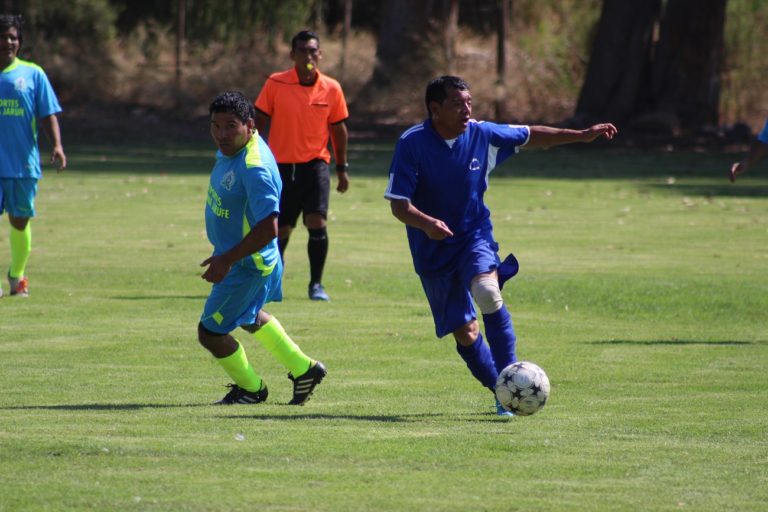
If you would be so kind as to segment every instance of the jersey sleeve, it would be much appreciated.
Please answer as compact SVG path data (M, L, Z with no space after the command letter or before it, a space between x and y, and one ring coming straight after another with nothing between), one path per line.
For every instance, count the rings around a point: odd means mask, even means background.
M400 139L396 146L389 172L389 180L384 197L388 199L404 199L411 201L415 191L418 179L418 163L410 144L404 139Z
M37 89L38 93L35 98L36 104L37 118L45 118L62 111L62 110L55 93L45 73L41 70L36 73Z
M335 101L333 101L332 108L328 119L330 124L335 124L345 120L349 117L348 109L343 91L340 86L341 85L336 84L335 91Z
M764 144L768 144L768 120L766 120L766 122L761 132L757 135L757 140L763 143Z
M265 82L254 104L255 108L256 108L268 116L272 116L274 104L274 84L272 79L268 78Z
M270 215L279 214L279 203L280 191L271 174L263 167L246 167L244 186L248 199L247 210L254 224L264 219Z
M530 130L529 126L523 125L498 124L492 123L483 123L483 127L490 130L490 144L499 148L497 155L496 163L498 164L502 162L519 151L519 148L527 143L530 137Z

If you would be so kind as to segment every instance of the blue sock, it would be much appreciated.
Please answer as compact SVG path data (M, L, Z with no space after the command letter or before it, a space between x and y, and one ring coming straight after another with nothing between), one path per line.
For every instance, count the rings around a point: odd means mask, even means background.
M496 369L499 373L507 366L517 361L515 353L516 347L516 339L511 316L504 305L497 312L483 315L484 326L493 358L496 364Z
M479 334L477 340L470 346L463 346L457 343L456 350L465 362L473 376L484 386L492 390L494 390L498 374L494 360L488 345L485 343L481 334Z

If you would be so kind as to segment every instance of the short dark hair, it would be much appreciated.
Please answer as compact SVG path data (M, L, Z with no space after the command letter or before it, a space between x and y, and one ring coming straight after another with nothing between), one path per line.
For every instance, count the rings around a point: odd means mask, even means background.
M15 28L19 39L19 42L21 45L22 39L23 17L20 15L0 14L0 31L6 31L10 28Z
M209 110L210 115L220 112L232 112L244 123L255 117L255 109L251 101L241 91L227 91L216 96L210 105Z
M320 43L320 39L318 35L314 32L310 30L303 30L294 35L291 41L291 49L295 51L298 41L308 41L314 39L318 41L318 47Z
M425 103L429 117L431 117L431 113L428 105L433 101L442 104L447 96L447 88L449 87L456 90L463 91L468 91L470 88L467 82L460 77L445 75L430 81L427 87L425 97Z

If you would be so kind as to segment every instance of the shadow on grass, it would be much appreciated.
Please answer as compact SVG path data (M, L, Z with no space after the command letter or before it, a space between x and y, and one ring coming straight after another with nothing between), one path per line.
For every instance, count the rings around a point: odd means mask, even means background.
M456 416L446 413L425 413L394 415L358 415L321 413L293 414L288 413L284 415L269 414L239 415L228 415L218 416L222 419L232 419L237 420L248 419L264 421L312 421L343 420L380 423L403 423L418 422L423 420L444 417L450 420L493 422L506 419L489 413L484 414L480 413ZM11 411L18 410L67 411L134 411L144 409L161 409L209 407L217 409L222 406L206 403L184 404L133 404L75 404L20 406L0 407L0 410ZM281 405L288 406L288 403L269 405ZM296 406L290 406L292 410Z
M204 300L208 297L205 295L156 295L148 296L113 296L108 299L115 300L166 300L170 299L174 300L178 299L187 300Z
M166 409L177 408L206 407L212 404L198 403L200 404L72 404L50 405L25 406L21 405L17 406L3 407L0 410L50 410L73 411L118 411L123 410L130 411L144 409Z
M599 345L693 345L716 346L734 346L760 344L767 343L763 341L754 342L750 341L730 341L726 340L718 341L686 340L671 339L669 340L601 340L589 342L590 344Z

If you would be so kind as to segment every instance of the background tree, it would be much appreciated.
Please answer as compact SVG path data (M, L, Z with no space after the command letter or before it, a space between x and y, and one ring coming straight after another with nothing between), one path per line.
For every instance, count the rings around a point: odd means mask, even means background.
M629 3L618 0L604 0L586 77L578 101L574 121L577 125L587 125L599 119L608 120L621 125L668 135L699 130L718 123L720 77L723 59L726 0L667 0L666 6L659 0L637 0Z

